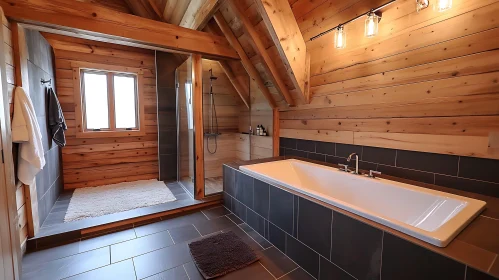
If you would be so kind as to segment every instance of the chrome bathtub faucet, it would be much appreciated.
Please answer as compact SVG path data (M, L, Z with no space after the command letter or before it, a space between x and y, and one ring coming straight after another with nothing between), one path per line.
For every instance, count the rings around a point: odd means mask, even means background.
M356 153L352 153L352 155L351 153L347 159L347 160L349 163L354 155L355 157L356 163L355 167L355 171L352 173L355 174L359 175L359 170L358 166L359 158L357 154Z

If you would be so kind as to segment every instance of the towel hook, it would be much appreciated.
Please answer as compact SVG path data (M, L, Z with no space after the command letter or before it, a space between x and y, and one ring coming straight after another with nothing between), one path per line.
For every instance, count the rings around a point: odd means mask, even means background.
M51 86L52 79L46 80L45 81L42 77L41 79L41 84L44 84L49 83L49 86Z

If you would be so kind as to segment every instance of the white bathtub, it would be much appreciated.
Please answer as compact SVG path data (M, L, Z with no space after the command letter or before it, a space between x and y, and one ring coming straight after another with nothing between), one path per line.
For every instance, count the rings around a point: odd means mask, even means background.
M335 168L292 159L242 166L239 170L272 184L294 190L329 204L353 213L402 232L429 243L443 248L468 224L485 208L485 202L465 197L380 178L375 179L343 172Z

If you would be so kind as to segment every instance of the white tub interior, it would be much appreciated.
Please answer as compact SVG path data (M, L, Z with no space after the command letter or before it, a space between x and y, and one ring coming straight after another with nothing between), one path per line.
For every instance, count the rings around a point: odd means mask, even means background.
M243 171L277 186L286 187L393 228L438 246L446 246L485 206L485 202L473 199L393 181L377 178L375 179L347 173L334 168L293 159L284 160L243 166L239 167Z

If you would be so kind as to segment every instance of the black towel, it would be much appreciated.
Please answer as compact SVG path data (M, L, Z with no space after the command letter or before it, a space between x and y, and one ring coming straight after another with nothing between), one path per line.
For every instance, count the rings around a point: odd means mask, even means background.
M67 126L61 109L60 104L56 95L52 88L48 88L49 101L48 116L48 122L52 137L53 140L58 146L63 147L66 145L66 141L65 137L64 130L67 130Z

